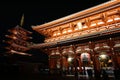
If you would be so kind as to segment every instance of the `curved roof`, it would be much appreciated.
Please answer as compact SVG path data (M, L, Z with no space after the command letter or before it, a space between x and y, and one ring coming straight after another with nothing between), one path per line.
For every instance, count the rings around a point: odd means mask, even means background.
M113 1L109 1L96 6L90 8L76 13L72 14L67 16L53 21L40 25L32 26L33 29L37 31L39 29L44 29L53 27L67 23L78 19L92 15L98 13L103 12L103 11L111 9L116 7L120 5L120 0L111 0ZM113 6L114 5L116 6Z

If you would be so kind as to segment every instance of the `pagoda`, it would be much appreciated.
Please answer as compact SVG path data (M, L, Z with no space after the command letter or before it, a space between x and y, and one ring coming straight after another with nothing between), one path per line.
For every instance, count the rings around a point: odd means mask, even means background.
M9 34L8 35L4 35L8 38L4 41L9 45L4 48L6 48L8 52L7 53L13 54L26 55L31 56L31 54L25 53L25 52L29 50L29 46L33 44L30 42L30 38L31 39L33 38L29 36L33 33L29 31L17 25L17 26L13 28L8 30Z

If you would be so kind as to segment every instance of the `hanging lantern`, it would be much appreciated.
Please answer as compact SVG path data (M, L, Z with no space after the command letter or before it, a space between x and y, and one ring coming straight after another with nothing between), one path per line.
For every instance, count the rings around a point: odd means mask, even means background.
M68 56L68 62L71 62L74 58L70 56L69 58Z
M67 60L69 65L72 66L74 62L74 57L72 56L68 56Z
M98 58L100 62L106 62L104 63L108 62L109 58L109 56L105 53L107 52L101 52Z
M86 61L86 62L90 61L90 54L88 53L82 53L80 57L82 62Z

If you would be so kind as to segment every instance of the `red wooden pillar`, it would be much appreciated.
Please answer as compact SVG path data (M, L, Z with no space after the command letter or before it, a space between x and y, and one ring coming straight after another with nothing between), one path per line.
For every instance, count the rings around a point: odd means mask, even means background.
M82 73L82 64L80 56L78 59L79 65L79 72Z
M52 58L49 57L49 65L50 73L53 73L54 66L54 62Z
M78 76L77 63L77 58L76 47L73 45L71 45L73 51L75 56L74 62L75 72L75 80L78 80Z
M96 65L95 66L96 70L100 71L101 70L100 65L100 63L98 59L98 55L96 55L94 56Z
M62 75L63 67L63 55L61 49L59 49L60 53L60 71Z
M115 43L114 45L114 39L110 38L108 41L110 48L111 55L113 66L115 70L119 69L119 66L117 58L117 53L115 53L114 47Z
M91 48L91 55L93 62L94 71L95 77L100 77L100 64L98 60L98 55L97 57L95 50L94 52L95 44L95 43L90 41L89 44L90 50Z

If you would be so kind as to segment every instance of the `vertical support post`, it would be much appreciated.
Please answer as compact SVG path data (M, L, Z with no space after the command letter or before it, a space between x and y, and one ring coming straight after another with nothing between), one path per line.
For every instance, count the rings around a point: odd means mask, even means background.
M62 76L63 70L62 71L63 66L63 60L62 59L63 57L61 48L59 46L58 50L60 54L60 73Z
M100 65L97 59L96 52L94 51L95 45L95 43L90 41L89 44L91 51L91 53L93 61L94 72L95 78L100 78Z
M115 69L119 69L119 67L117 57L115 52L114 49L113 45L114 47L114 42L112 38L109 38L109 42L108 40L110 48L110 52L112 52L111 56L114 68Z
M114 69L114 75L116 79L119 78L120 72L119 74L120 69L119 64L117 58L117 53L115 53L114 48L115 43L114 42L112 38L109 38L108 42L109 40L110 52L112 52L111 56Z
M75 57L74 62L75 60L74 64L75 68L75 80L78 80L78 76L77 65L77 59L76 48L73 44L71 47L72 47Z
M78 62L79 60L79 67L80 71L78 72L82 73L82 65L81 58L79 58Z

